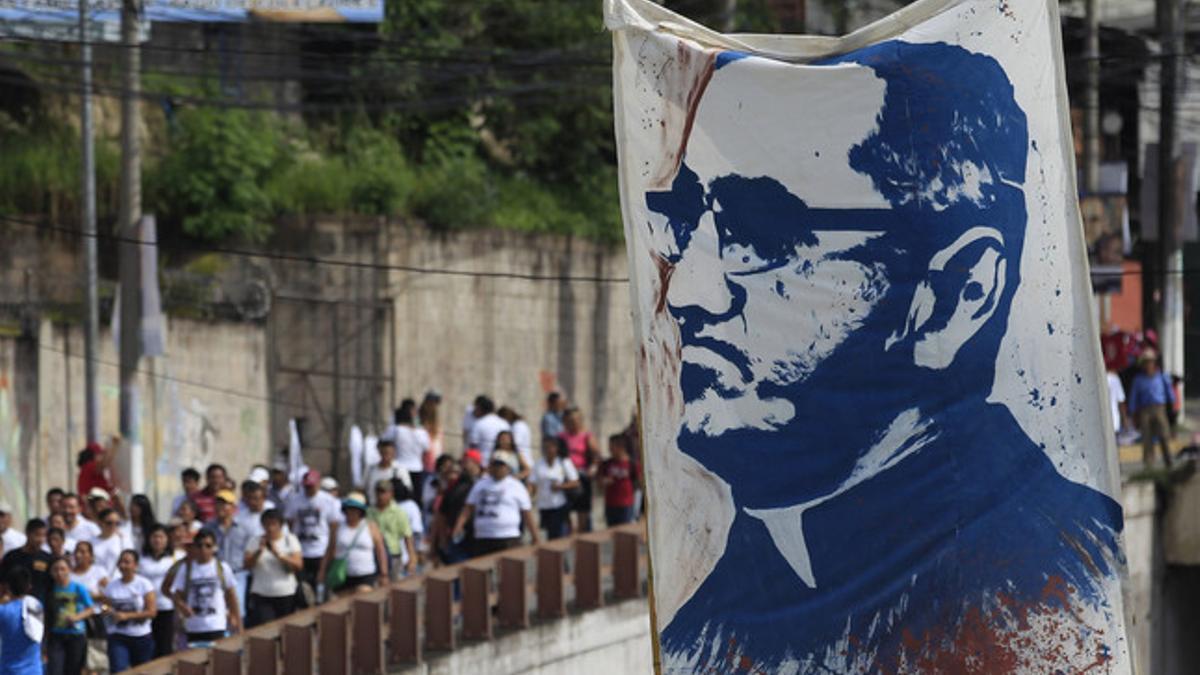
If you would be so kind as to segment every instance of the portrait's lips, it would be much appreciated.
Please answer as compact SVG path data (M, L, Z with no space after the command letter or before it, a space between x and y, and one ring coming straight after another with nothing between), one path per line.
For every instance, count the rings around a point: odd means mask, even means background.
M710 371L715 375L716 385L722 389L732 391L745 390L752 379L745 357L732 346L715 340L703 340L696 344L685 345L681 351L681 364L700 367Z

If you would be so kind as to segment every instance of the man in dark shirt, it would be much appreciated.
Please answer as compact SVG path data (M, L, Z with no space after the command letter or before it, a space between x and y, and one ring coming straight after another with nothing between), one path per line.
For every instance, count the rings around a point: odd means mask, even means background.
M32 583L30 593L46 606L52 586L52 581L49 573L52 556L42 550L47 534L47 526L44 520L35 518L28 521L25 531L27 539L24 546L6 553L0 563L0 579L6 578L13 568L25 568L30 572Z
M436 513L437 531L435 545L443 564L452 564L467 559L473 537L473 523L468 522L462 538L458 542L452 539L451 532L464 506L475 480L455 462L447 465L444 474L439 477L446 487L441 494L435 509ZM477 450L470 450L467 452L479 454Z

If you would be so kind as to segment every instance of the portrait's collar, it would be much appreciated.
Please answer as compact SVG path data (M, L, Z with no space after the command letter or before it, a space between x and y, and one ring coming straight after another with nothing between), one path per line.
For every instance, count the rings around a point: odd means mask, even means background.
M792 506L767 509L743 509L747 514L763 522L777 548L803 583L810 588L816 588L817 584L803 528L803 517L808 510L836 498L872 478L892 468L927 445L938 437L938 431L934 429L932 420L922 417L918 409L911 408L899 414L868 451L859 458L850 474L842 484L827 495Z

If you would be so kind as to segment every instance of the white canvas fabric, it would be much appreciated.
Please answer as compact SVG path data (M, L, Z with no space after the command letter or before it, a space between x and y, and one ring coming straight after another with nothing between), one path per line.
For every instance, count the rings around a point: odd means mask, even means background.
M1079 216L1057 6L1053 0L921 0L845 38L719 34L646 0L606 0L606 19L614 40L614 98L622 207L631 274L657 629L664 673L724 672L731 662L748 671L803 673L1076 672L1130 672L1120 587L1123 563L1116 465Z

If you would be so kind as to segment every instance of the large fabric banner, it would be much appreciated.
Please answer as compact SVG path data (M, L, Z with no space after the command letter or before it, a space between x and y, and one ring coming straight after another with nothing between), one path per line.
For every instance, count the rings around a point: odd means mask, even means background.
M1117 474L1077 202L1056 0L924 0L845 38L721 35L644 0L608 0L606 14L615 39L615 96L622 202L636 316L657 643L663 671L670 673L1127 673L1131 667L1120 592L1122 511L1115 498Z

